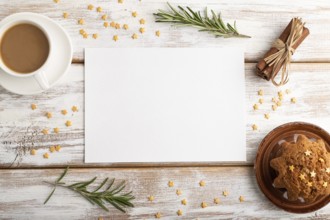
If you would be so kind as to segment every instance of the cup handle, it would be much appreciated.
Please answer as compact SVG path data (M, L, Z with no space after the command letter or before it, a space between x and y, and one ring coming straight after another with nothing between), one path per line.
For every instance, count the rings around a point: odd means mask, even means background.
M45 77L45 73L46 72L42 71L34 75L35 80L37 81L40 87L44 90L48 89L50 87L48 79Z

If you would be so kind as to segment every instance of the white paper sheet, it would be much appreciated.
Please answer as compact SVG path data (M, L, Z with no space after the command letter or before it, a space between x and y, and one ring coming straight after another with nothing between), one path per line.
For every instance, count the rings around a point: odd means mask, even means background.
M233 48L136 48L124 49L104 48L100 49L88 48L85 52L85 162L181 162L242 161L246 160L245 107L244 58L243 51Z

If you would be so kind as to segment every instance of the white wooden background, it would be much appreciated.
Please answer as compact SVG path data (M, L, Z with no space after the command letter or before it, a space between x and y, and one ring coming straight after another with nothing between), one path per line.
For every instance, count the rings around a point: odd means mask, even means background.
M17 12L29 11L47 15L62 25L70 34L74 48L73 63L66 78L56 86L43 94L30 96L22 96L13 94L0 87L0 219L97 219L102 216L106 219L153 219L155 213L161 212L164 219L254 219L305 218L323 219L330 218L330 205L316 212L303 215L290 214L277 208L268 201L258 189L253 172L253 163L259 143L266 134L275 127L286 122L301 120L316 123L330 132L330 5L328 0L279 0L275 1L265 0L206 0L168 1L175 5L188 5L195 9L203 10L206 6L222 13L225 20L232 21L236 19L240 33L251 35L252 39L222 39L188 28L176 28L166 24L156 24L152 15L158 9L166 9L166 0L124 0L124 4L118 4L116 0L61 0L57 4L50 0L13 0L0 2L0 19ZM246 53L246 77L247 127L247 161L243 163L181 164L83 164L84 146L83 107L84 103L83 48L92 47L220 47L224 45L245 47ZM295 53L291 70L289 84L281 90L288 88L293 92L285 97L282 106L275 113L271 109L271 98L275 96L278 90L269 83L255 76L255 65L293 16L301 16L312 33ZM54 180L68 164L72 167L66 179L67 182L88 179L92 177L114 177L118 179L127 180L128 188L134 191L136 207L123 214L111 207L109 213L99 209L66 190L58 189L47 205L42 204L51 188L41 182ZM29 147L33 141L38 155L23 155L10 167L15 157L17 149L22 141ZM109 15L109 21L114 20L122 24L127 23L131 27L128 31L102 27L103 21L99 18L105 13ZM76 23L78 18L84 18L86 23L83 27L89 34L98 33L99 39L83 39L78 32L82 27ZM31 131L55 127L60 127L60 134L43 135L39 133L31 139ZM62 144L62 152L50 154L50 159L43 159L42 154L48 151L48 147L55 144ZM136 40L130 38L133 33L138 33L140 17L146 20L146 32ZM258 111L253 111L252 105L258 101L257 93L258 89L263 89L265 102ZM58 112L64 108L69 110L73 104L79 106L79 112L63 116ZM87 10L87 4L103 7L103 14ZM46 111L53 112L54 117L49 120L43 116ZM67 129L64 125L66 119L72 120L73 126ZM222 202L218 206L212 203L214 197L219 197ZM202 210L199 204L204 200L210 206ZM170 179L175 182L175 188L168 188L167 183ZM188 199L188 206L179 205L182 198ZM32 111L29 106L33 103L38 104L38 110ZM252 131L251 126L255 122L259 127L259 131ZM150 195L155 195L155 201L151 203L146 198ZM290 104L290 97L297 97L297 104ZM206 187L198 187L199 180L206 181ZM184 192L181 196L177 196L174 191L179 188ZM230 195L226 197L221 196L222 190L228 190ZM66 20L62 18L63 12L68 12L70 17ZM179 217L175 214L178 209L182 209L184 214ZM271 118L267 120L263 118L263 113L270 113ZM119 41L115 42L111 39L116 33L119 37ZM132 11L138 11L138 18L131 17ZM241 194L247 201L240 203L238 199ZM161 34L159 38L155 36L155 30L160 30Z

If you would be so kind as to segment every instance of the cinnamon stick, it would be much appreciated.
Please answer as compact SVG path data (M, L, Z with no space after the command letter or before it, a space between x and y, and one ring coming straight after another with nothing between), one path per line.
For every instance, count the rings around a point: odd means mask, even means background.
M281 67L281 66L277 68L273 71L274 66L269 66L265 61L264 59L269 56L278 52L279 51L277 48L271 47L270 49L263 57L258 63L256 67L257 69L257 75L269 81L272 77L272 76L276 74L280 71ZM286 42L291 32L292 20L290 22L284 30L278 38L284 42ZM309 34L309 29L305 27L304 26L302 35L299 39L292 47L292 48L297 49L299 46L305 39Z

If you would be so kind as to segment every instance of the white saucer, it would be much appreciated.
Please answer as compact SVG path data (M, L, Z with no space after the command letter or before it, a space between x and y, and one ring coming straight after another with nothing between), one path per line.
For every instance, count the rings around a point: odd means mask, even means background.
M50 55L50 61L47 67L46 73L46 77L48 80L51 88L56 83L66 74L68 70L71 65L73 51L71 41L69 36L65 30L59 25L48 17L38 14L26 12L20 13L13 14L3 19L0 23L0 27L9 21L25 19L29 19L37 22L45 28L48 32L52 42L53 47ZM18 78L10 75L4 72L0 68L0 85L9 91L14 93L23 95L36 94L45 91L41 89L39 85L33 77L23 78Z

